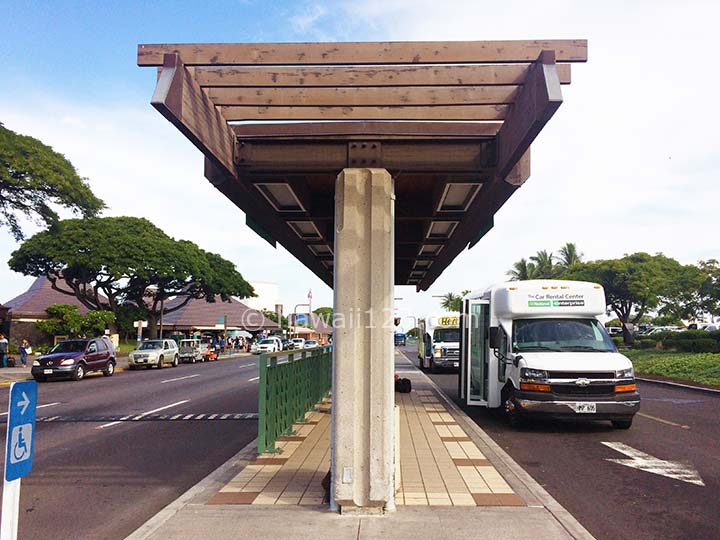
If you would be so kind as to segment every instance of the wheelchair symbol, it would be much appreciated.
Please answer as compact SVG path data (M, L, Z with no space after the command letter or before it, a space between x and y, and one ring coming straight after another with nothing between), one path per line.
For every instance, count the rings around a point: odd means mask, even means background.
M10 463L17 463L29 459L31 455L29 442L32 438L32 424L23 424L13 428L11 435L11 444Z

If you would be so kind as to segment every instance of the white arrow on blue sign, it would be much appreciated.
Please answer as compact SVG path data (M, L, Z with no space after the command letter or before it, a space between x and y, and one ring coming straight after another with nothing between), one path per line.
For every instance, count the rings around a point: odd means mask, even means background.
M5 476L6 481L13 481L26 475L31 471L32 467L37 397L37 383L34 381L14 382L10 389L10 394L6 443Z

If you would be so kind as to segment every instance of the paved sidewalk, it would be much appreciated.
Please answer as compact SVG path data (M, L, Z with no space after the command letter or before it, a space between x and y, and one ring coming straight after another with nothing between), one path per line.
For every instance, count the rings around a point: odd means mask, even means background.
M329 510L321 482L329 468L329 415L324 407L310 414L304 423L296 425L294 435L278 442L284 452L257 456L253 442L220 468L154 517L128 538L132 540L179 540L199 538L310 539L331 535L333 539L404 539L408 538L480 540L504 538L535 540L592 540L592 536L454 404L442 392L431 380L401 356L396 359L399 373L412 379L414 391L410 394L396 394L401 416L401 476L397 499L398 511L380 517L342 516Z

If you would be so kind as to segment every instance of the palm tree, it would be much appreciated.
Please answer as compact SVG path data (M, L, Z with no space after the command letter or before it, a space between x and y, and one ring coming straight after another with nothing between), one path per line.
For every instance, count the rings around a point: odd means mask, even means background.
M442 308L448 311L460 311L461 297L451 292L449 292L442 296L441 304Z
M535 264L529 262L524 258L523 258L513 264L513 268L507 272L507 274L511 280L525 280L534 279L536 272Z
M559 249L559 258L558 265L564 268L568 268L573 265L582 263L583 253L579 252L576 245L573 243L569 242Z
M530 257L531 260L534 264L536 269L535 278L546 279L550 279L554 277L556 273L554 266L554 260L555 258L553 253L546 250L542 250Z

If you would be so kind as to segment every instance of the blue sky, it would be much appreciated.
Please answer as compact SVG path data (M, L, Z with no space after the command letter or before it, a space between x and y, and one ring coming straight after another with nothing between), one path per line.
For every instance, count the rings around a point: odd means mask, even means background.
M720 160L716 142L720 113L711 96L720 83L716 62L716 24L720 17L720 3L708 1L528 1L396 0L152 2L33 2L6 0L0 5L0 120L10 129L37 137L67 156L109 206L108 215L145 215L172 236L189 239L232 260L249 280L277 281L286 310L303 300L311 287L315 306L332 304L332 292L282 249L274 250L245 227L243 214L204 181L201 154L148 104L155 85L155 70L135 66L138 43L213 42L533 39L588 38L589 62L573 67L573 84L563 88L565 102L533 145L532 177L495 216L495 227L476 248L462 253L428 293L416 294L409 288L398 288L398 309L404 315L437 312L437 295L452 291L480 289L503 279L512 262L539 249L557 250L564 242L575 241L589 259L618 257L634 251L663 252L686 263L720 256L716 239L720 224ZM0 229L0 303L24 291L32 279L9 272L4 262L16 245L7 232ZM211 207L212 220L197 217Z

